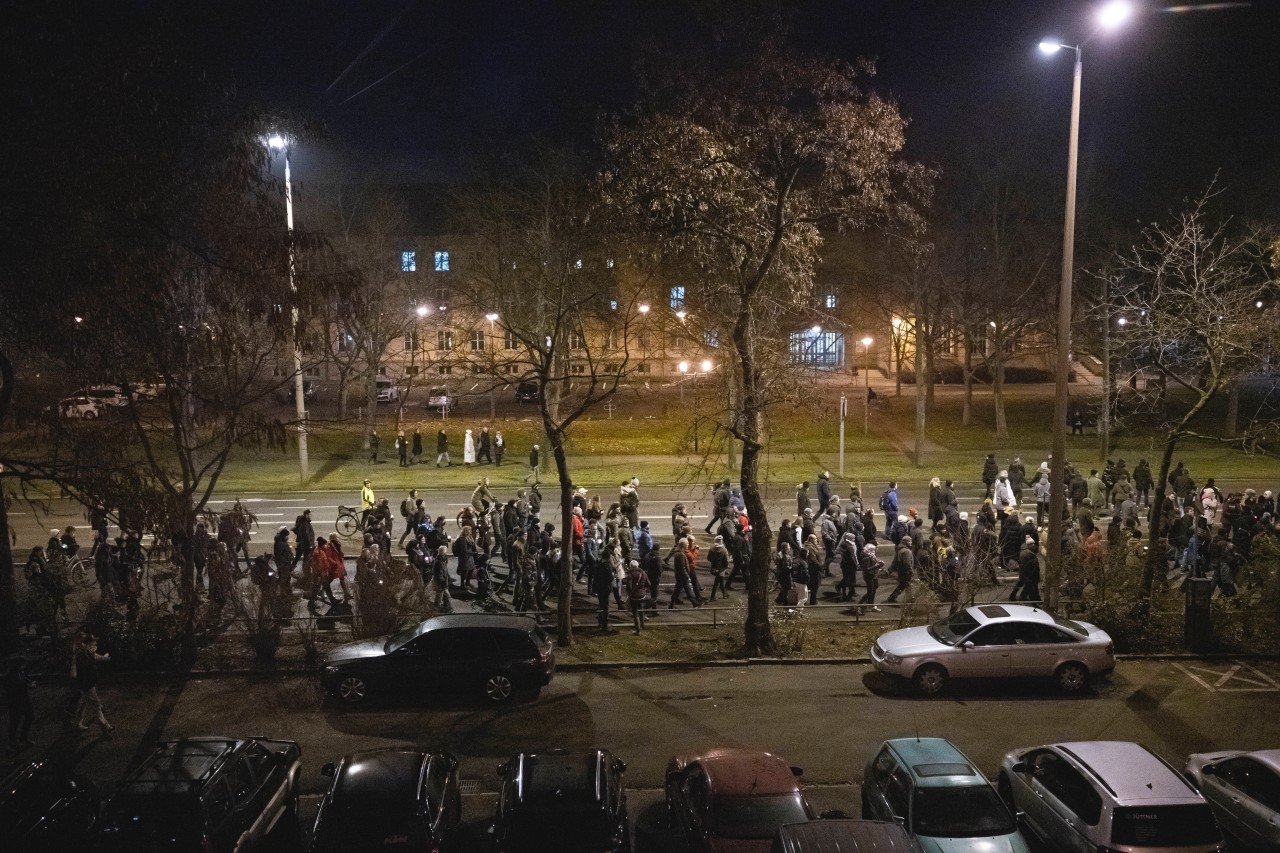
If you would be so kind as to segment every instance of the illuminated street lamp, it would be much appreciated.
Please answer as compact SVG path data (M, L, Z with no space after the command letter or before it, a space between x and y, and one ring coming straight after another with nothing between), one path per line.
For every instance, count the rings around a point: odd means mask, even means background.
M870 362L870 347L874 340L869 336L865 336L860 341L864 348L865 357L864 384L864 437L869 434L869 411L870 393L869 384Z
M705 375L705 373L709 373L714 367L713 363L709 360L704 359L701 364L702 371Z
M298 425L298 448L301 479L305 482L309 475L307 436L307 415L305 405L304 380L302 366L301 348L298 331L299 317L296 295L296 257L294 243L294 222L291 185L290 141L277 132L263 140L270 150L284 152L285 199L288 240L288 268L290 292L292 296L290 336L293 352L295 412Z
M647 314L650 310L650 305L642 303L638 306L638 310L640 314Z
M1062 564L1062 530L1066 496L1064 492L1066 455L1066 441L1072 307L1073 264L1078 149L1083 44L1067 45L1053 38L1040 41L1039 48L1044 55L1052 55L1065 48L1074 51L1075 58L1073 74L1061 276L1058 309L1057 350L1055 362L1055 394L1052 435L1050 510L1045 591L1045 601L1050 610L1055 606ZM1125 0L1113 0L1101 9L1097 18L1099 30L1115 30L1132 16L1132 6Z
M490 407L490 417L491 421L496 418L495 383L491 381L489 393ZM485 318L489 323L489 327L490 338L492 339L494 335L494 323L500 318L498 313L486 313Z
M419 318L425 318L430 312L430 307L425 305L419 305L416 309L416 313Z

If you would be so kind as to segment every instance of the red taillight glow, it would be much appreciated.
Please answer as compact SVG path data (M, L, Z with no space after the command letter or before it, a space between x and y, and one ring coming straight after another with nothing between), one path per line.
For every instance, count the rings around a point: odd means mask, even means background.
M1114 643L1109 643L1105 648L1105 653L1109 656L1114 656Z

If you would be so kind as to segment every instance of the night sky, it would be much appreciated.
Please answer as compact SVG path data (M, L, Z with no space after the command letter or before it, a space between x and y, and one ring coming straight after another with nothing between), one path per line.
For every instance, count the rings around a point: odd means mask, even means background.
M311 113L325 124L326 139L294 157L300 179L305 181L311 157L342 151L346 168L394 181L438 183L462 175L476 146L521 147L534 135L588 145L598 113L626 106L633 94L633 66L644 43L692 47L702 31L691 23L690 3L667 0L272 0L135 4L151 13L173 16L191 39L195 61L233 77L250 98ZM1117 222L1159 218L1220 172L1231 210L1248 216L1280 215L1280 75L1280 0L1255 0L1251 7L1209 11L1168 11L1178 3L1147 0L1123 31L1098 36L1085 47L1081 155L1082 207L1103 210ZM1089 35L1095 3L1060 0L799 0L778 6L793 10L794 43L842 58L877 57L879 72L869 85L897 100L910 119L909 154L948 169L961 150L1017 135L1048 180L1060 182L1064 176L1072 59L1064 52L1046 60L1034 47L1047 34L1072 43Z

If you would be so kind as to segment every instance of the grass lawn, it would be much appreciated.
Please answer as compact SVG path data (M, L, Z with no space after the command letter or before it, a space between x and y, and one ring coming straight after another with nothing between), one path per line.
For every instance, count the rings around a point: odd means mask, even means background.
M673 628L653 627L660 620L655 620L638 637L626 628L618 628L607 635L580 629L575 632L573 646L557 650L558 661L565 663L667 661L693 663L742 658L742 629L740 625L684 627ZM808 622L795 626L774 624L775 635L781 644L790 644L778 658L843 658L866 657L875 638L886 630L885 624L867 625L839 624L827 622Z

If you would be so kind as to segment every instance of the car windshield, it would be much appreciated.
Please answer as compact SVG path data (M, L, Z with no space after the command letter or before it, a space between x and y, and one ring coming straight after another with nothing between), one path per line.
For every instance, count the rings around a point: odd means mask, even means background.
M172 850L194 845L204 823L198 810L198 800L193 796L183 793L152 793L148 794L119 794L112 800L101 823L100 835L103 849L137 850L141 839L172 844Z
M928 627L929 634L935 639L947 645L955 645L979 624L966 610L962 610L949 617L933 624Z
M714 801L713 830L720 837L747 839L767 839L775 836L780 825L803 822L808 820L800 793L780 795L732 796L717 796Z
M389 637L384 646L384 652L388 654L397 650L410 641L421 635L423 628L421 623Z
M1121 807L1114 810L1112 824L1112 844L1139 847L1165 847L1214 844L1221 841L1222 837L1208 805L1191 804L1187 805L1140 807Z
M1087 637L1089 632L1087 628L1077 621L1054 617L1054 621L1057 626L1062 628L1079 636Z
M913 833L920 836L945 838L993 836L1011 834L1015 829L1012 817L993 789L988 785L922 788L916 790L912 812Z

